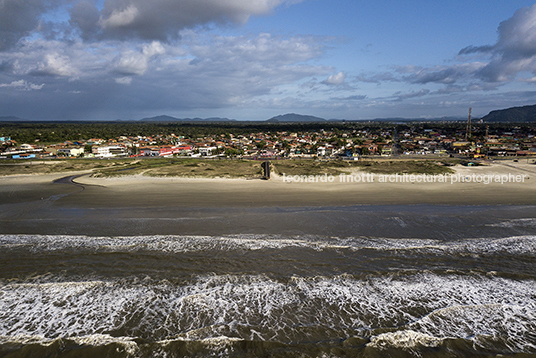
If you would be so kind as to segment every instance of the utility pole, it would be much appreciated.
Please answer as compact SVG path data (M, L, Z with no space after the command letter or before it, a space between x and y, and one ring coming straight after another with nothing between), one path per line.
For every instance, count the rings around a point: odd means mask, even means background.
M468 140L471 136L471 113L472 109L473 108L469 107L469 112L467 125L466 132L465 141L469 141Z

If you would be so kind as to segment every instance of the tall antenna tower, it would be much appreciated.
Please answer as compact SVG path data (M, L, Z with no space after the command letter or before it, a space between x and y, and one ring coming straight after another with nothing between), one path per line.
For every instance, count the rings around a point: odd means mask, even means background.
M467 141L470 138L471 134L471 113L472 109L473 108L469 107L468 121L467 124L465 140Z

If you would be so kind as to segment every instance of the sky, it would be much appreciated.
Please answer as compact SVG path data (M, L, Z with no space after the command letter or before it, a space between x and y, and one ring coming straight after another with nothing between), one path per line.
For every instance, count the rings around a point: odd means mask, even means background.
M265 120L280 114L297 113L331 119L345 119L466 117L470 106L474 117L484 116L492 110L536 104L536 2L520 0L423 1L373 0L0 0L0 116L15 116L25 119L56 120L101 120L134 119L163 115L178 117L223 117L241 120Z

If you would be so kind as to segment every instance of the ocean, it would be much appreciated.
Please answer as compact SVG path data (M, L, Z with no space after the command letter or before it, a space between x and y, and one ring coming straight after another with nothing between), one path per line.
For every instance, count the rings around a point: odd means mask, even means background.
M193 223L190 217L128 218L128 210L107 222L109 231L80 224L59 234L0 234L0 357L399 357L536 356L536 207L511 206L415 206L364 206L329 208L252 208L239 215L231 210L212 209ZM33 221L30 226L46 228L46 221Z

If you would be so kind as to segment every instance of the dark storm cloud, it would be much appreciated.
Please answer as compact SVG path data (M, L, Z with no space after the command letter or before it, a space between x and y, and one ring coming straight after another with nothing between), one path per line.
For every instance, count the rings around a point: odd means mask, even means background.
M11 61L7 61L5 60L0 62L0 73L9 73L13 71L14 67L13 63Z
M92 2L84 0L75 4L72 9L70 23L81 31L84 39L95 38L129 39L136 38L146 40L154 40L165 41L171 38L177 38L181 30L214 23L223 24L229 23L244 24L251 16L268 14L276 7L284 3L290 3L298 1L272 0L154 0L150 1L142 0L106 0L100 12Z
M40 0L2 0L0 3L0 52L8 49L19 41L23 37L27 36L33 31L37 29L40 23L40 18L43 13L60 5L64 1L58 0L52 0L48 1Z
M96 37L98 33L98 24L100 16L99 10L96 8L95 4L91 1L82 0L74 4L71 9L69 22L71 26L80 30L83 40L89 40Z
M35 32L47 38L61 38L66 35L71 36L78 34L85 40L118 39L122 40L135 39L164 41L179 37L180 30L213 24L244 24L250 17L269 14L279 5L299 2L300 0L126 0L105 0L102 8L98 8L95 0L0 0L0 50L9 49L21 39ZM68 22L57 19L46 21L43 15L62 6L70 12Z

